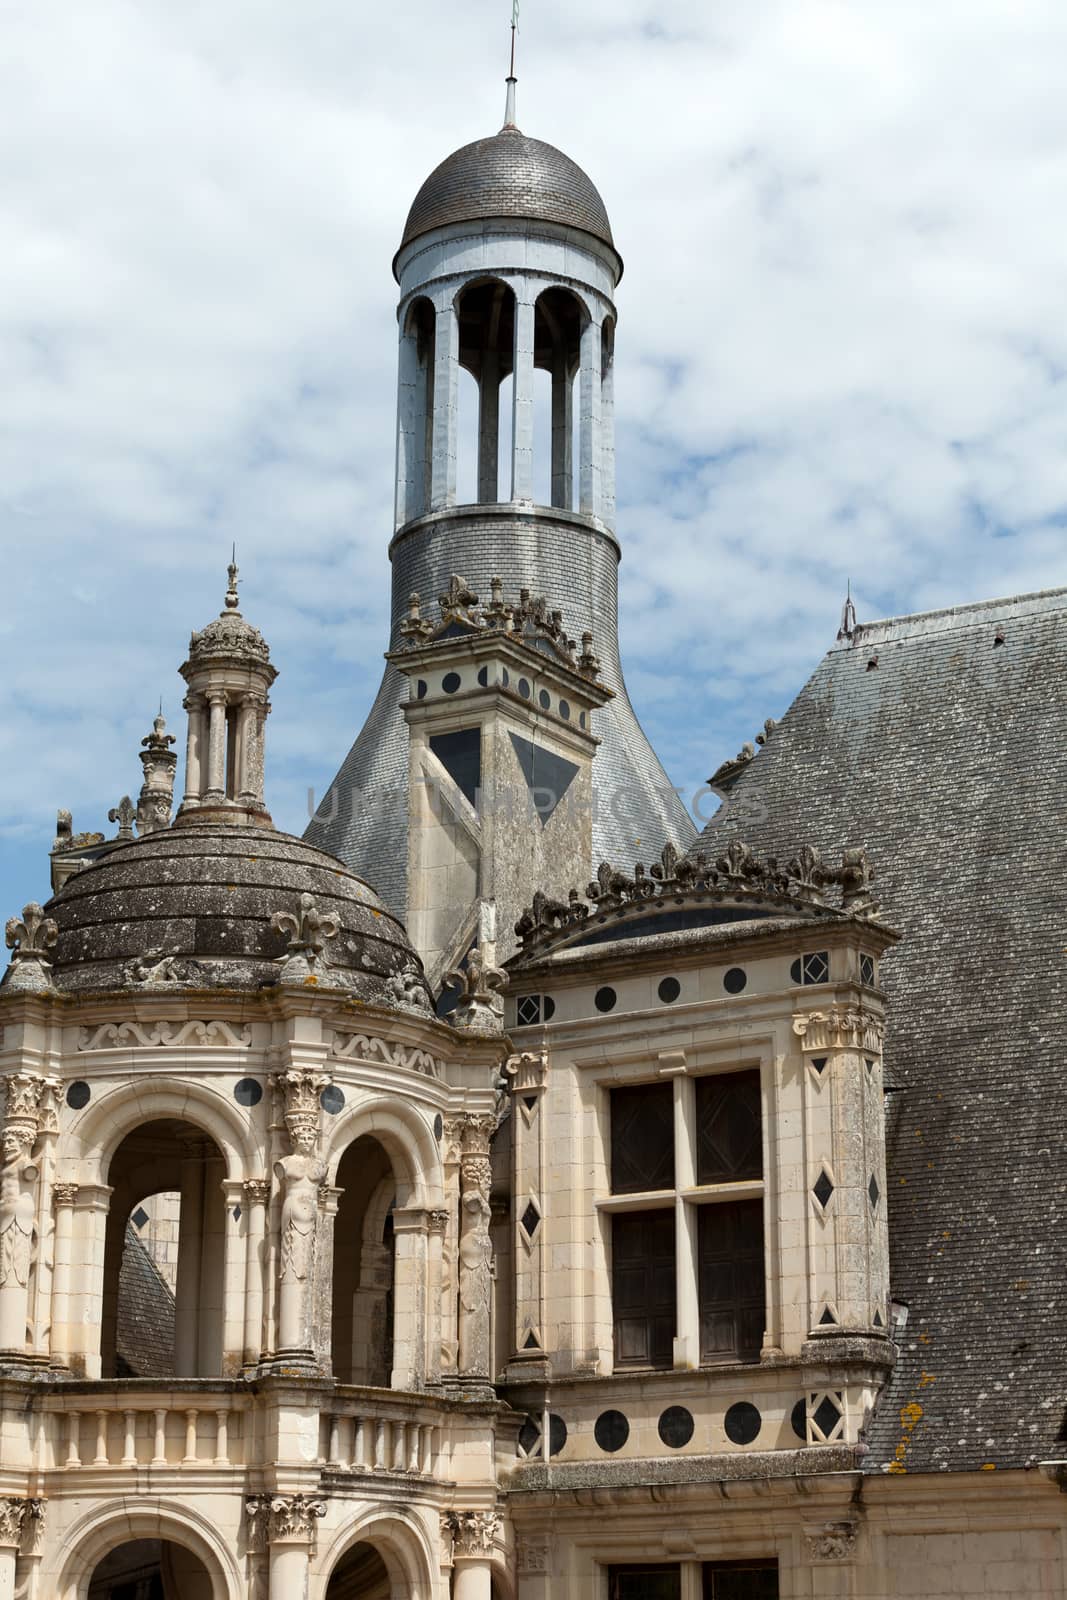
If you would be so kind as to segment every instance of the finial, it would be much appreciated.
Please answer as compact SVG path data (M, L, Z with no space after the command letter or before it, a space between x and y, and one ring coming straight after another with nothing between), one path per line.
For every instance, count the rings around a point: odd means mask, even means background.
M847 640L851 641L858 625L856 610L851 598L851 588L849 579L847 586L846 600L843 608L841 623L837 635L837 641Z
M509 74L506 81L506 104L504 129L516 129L516 85L517 81L515 73L516 37L518 29L519 0L513 0L512 7L511 36L511 45Z
M237 610L239 603L239 599L237 587L238 583L238 569L236 563L236 551L234 543L231 561L228 567L228 587L225 598L225 609L230 610Z

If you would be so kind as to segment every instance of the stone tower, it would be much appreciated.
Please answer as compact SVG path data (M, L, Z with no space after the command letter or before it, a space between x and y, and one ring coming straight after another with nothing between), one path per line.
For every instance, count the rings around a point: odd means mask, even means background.
M485 601L497 576L510 596L524 589L557 611L571 635L594 634L604 685L614 693L591 726L600 743L594 763L590 871L602 857L628 865L671 842L685 848L693 827L636 718L623 681L618 648L613 381L616 315L614 295L623 270L603 201L587 175L560 150L522 134L515 123L514 84L511 80L502 131L453 152L425 181L411 207L393 269L399 284L399 370L391 650L399 648L412 594L434 602L458 575ZM401 708L408 688L391 660L369 716L307 831L308 839L338 855L372 883L400 915L408 908L408 735ZM476 504L458 504L461 368L474 379L478 395ZM544 427L536 428L535 386L545 382Z

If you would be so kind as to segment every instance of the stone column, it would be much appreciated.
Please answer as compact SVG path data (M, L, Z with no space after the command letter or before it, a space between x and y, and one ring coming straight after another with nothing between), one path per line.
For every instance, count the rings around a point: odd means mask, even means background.
M449 293L446 303L437 307L435 336L431 486L431 509L438 509L455 504L457 475L457 424L459 332L455 308Z
M188 715L186 758L185 789L183 803L185 808L193 808L199 804L202 790L202 768L204 733L204 704L201 696L190 693L185 696L182 704Z
M464 1120L461 1155L460 1194L461 1223L459 1249L459 1371L464 1377L489 1380L491 1365L491 1306L493 1269L493 1252L490 1234L490 1182L489 1140L495 1124L493 1116L466 1116Z
M445 1277L444 1262L445 1241L451 1214L445 1207L428 1212L427 1270L426 1384L434 1385L440 1382L443 1362Z
M282 1194L278 1259L278 1321L276 1354L290 1365L295 1361L314 1366L314 1335L312 1327L312 1306L319 1213L319 1187L326 1174L326 1165L319 1159L320 1115L319 1095L330 1079L325 1074L293 1068L272 1078L272 1086L284 1096L284 1118L292 1153L275 1162L274 1175Z
M254 754L255 735L254 726L256 713L254 703L247 697L240 705L237 711L233 787L233 797L247 803L252 800L250 758Z
M534 372L534 339L535 309L533 303L517 299L515 310L515 337L514 354L512 468L511 497L513 501L531 501L533 497Z
M480 504L493 503L499 500L499 424L500 392L499 353L495 350L489 350L483 355L479 385L479 433L477 494Z
M180 1378L193 1378L199 1376L198 1366L204 1193L204 1153L206 1146L199 1140L183 1141L186 1151L181 1163L181 1177L178 1254L175 1302L175 1375Z
M243 798L248 803L264 805L264 762L265 722L270 710L270 704L265 695L249 695L246 700L247 716L244 733L242 765Z
M246 1219L245 1242L245 1302L244 1363L246 1367L258 1365L262 1352L262 1344L264 1269L264 1245L266 1230L266 1209L269 1202L270 1183L267 1178L247 1180L243 1186Z
M601 512L601 331L600 324L591 320L583 326L581 337L580 376L580 511L584 514L599 516Z
M16 1573L19 1550L28 1546L36 1550L39 1546L43 1515L43 1502L35 1499L16 1497L0 1497L0 1600L13 1600L16 1593Z
M453 1600L492 1600L492 1551L501 1526L499 1514L493 1512L447 1512L443 1518L447 1537L451 1536L453 1572Z
M573 382L568 366L567 350L561 344L555 351L552 370L551 431L552 445L551 468L551 502L554 507L573 509Z
M614 529L616 518L616 468L614 402L614 342L613 323L609 318L602 330L601 423L601 480L602 519Z
M54 1367L69 1365L70 1347L69 1327L70 1321L69 1289L72 1263L73 1211L78 1192L78 1185L74 1183L54 1183L52 1189L55 1220L50 1349L51 1363Z
M673 1344L673 1366L677 1369L699 1368L700 1354L697 1230L699 1208L685 1201L678 1192L675 1199L676 1260L676 1334ZM687 1076L684 1055L677 1051L678 1061L671 1059L661 1065L661 1075L673 1079L673 1095L676 1190L681 1191L696 1184L696 1141L695 1082Z
M0 1170L0 1352L18 1356L26 1356L31 1270L37 1226L37 1190L40 1168L32 1153L38 1137L40 1107L46 1080L35 1073L19 1072L4 1077L5 1109Z
M309 1570L314 1522L326 1514L326 1501L311 1495L275 1495L270 1501L268 1533L269 1541L269 1600L308 1600Z
M546 1051L526 1052L509 1058L505 1070L512 1087L512 1197L513 1247L515 1259L515 1320L513 1358L514 1362L544 1361L544 1330L545 1166L546 1162L544 1100L547 1083L548 1059Z
M224 798L226 773L226 694L222 689L213 689L208 693L209 711L207 782L203 790L203 798L220 801Z
M398 528L424 509L419 502L421 497L420 438L425 432L425 418L420 414L419 393L418 335L414 329L404 333L402 325L399 349L395 523Z
M394 1330L391 1387L399 1389L417 1389L424 1387L426 1368L425 1332L426 1316L427 1248L429 1224L428 1212L420 1208L394 1209Z

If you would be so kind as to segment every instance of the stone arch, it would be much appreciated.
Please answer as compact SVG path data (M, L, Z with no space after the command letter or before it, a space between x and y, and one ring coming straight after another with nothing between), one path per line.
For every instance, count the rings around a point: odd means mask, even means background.
M372 1135L388 1153L397 1181L397 1206L431 1206L440 1204L442 1192L442 1166L440 1150L427 1120L417 1109L399 1100L379 1098L356 1102L338 1116L327 1149L328 1183L335 1184L338 1165L345 1150L357 1138L365 1134Z
M209 1520L190 1508L139 1497L136 1501L95 1507L76 1522L67 1535L58 1565L59 1577L55 1600L87 1600L90 1582L97 1564L116 1547L136 1539L157 1539L181 1545L201 1560L212 1580L212 1600L241 1600L243 1593L241 1577L234 1556Z
M357 1523L348 1523L336 1534L321 1563L321 1576L311 1584L311 1600L326 1600L331 1576L346 1552L359 1543L369 1543L378 1551L387 1569L392 1587L392 1600L430 1600L433 1593L434 1556L424 1529L418 1522L399 1513L372 1514Z
M591 321L588 303L571 287L553 283L539 290L534 307L534 370L545 377L543 403L535 403L535 484L548 493L534 496L552 507L573 510L578 506L581 445L578 426L579 408L575 403L575 391L581 365L583 332Z
M460 384L459 413L457 417L457 452L462 464L473 456L473 473L464 473L464 487L469 477L475 484L474 503L500 503L502 480L511 490L506 464L510 464L512 443L511 420L501 421L501 387L511 379L514 365L517 296L513 287L500 275L488 274L463 281L453 293L452 306L456 324L457 360L460 371L470 375L473 385ZM477 416L467 414L473 404L477 406Z
M84 1115L60 1138L58 1166L63 1176L91 1183L106 1183L109 1163L122 1141L142 1123L171 1119L188 1122L216 1142L226 1162L228 1180L238 1181L255 1174L252 1132L236 1107L217 1090L200 1083L166 1077L153 1077L117 1085L92 1100ZM68 1170L77 1163L80 1173Z
M400 308L399 398L396 503L397 526L428 511L431 497L433 420L436 350L436 312L433 301L421 291Z

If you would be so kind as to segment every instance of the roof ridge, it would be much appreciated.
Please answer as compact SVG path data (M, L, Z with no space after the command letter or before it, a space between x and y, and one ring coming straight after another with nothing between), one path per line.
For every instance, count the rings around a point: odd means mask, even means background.
M954 606L911 613L903 613L858 624L852 635L831 646L831 652L853 648L874 632L945 619L946 629L972 619L976 625L991 613L1010 607L1030 607L1035 602L1062 600L1067 608L1067 585L1016 595L1011 595ZM926 633L945 630L925 629ZM1042 606L1043 610L1055 609L1050 606Z

